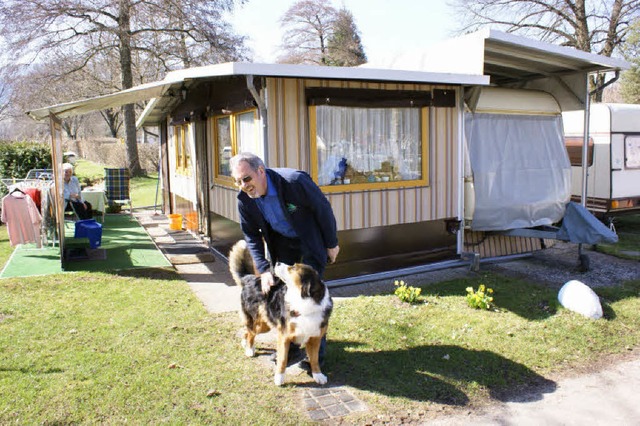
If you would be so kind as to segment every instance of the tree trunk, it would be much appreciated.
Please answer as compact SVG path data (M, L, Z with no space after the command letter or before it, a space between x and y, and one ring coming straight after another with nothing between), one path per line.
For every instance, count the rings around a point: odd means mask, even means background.
M120 7L119 24L120 59L122 86L123 90L133 87L132 61L131 48L130 19L130 11L131 7L130 0L119 0ZM126 164L129 169L131 176L140 176L144 174L140 164L137 145L135 122L135 115L134 104L128 104L123 107L124 116L126 155Z

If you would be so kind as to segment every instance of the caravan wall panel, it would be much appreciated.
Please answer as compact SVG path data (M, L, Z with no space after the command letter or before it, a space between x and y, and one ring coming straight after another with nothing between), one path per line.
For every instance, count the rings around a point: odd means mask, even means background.
M332 193L327 194L335 212L339 230L347 230L453 218L457 217L457 179L456 160L457 154L456 133L458 116L456 108L433 108L429 108L429 186ZM357 82L286 79L269 78L267 82L268 100L268 129L270 142L267 164L273 167L288 167L311 171L308 119L308 109L305 99L305 88L318 87L389 90L413 90L430 91L435 88L452 89L451 87L411 84Z

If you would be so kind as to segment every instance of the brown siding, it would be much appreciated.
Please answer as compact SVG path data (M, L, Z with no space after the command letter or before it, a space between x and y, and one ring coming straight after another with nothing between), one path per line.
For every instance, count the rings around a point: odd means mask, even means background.
M515 237L499 235L495 235L480 231L473 231L465 230L464 251L478 253L481 258L489 258L517 254L528 253L552 246L555 242L552 240L535 238Z

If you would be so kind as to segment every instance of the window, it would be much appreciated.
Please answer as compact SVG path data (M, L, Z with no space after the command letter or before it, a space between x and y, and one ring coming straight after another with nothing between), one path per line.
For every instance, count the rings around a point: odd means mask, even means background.
M327 192L352 189L369 189L379 187L393 187L428 184L428 128L427 107L405 107L401 106L379 107L316 105L310 107L311 138L315 143L316 158L312 163L312 172L318 183Z
M190 174L190 151L191 149L188 141L189 129L189 123L182 124L173 126L176 167L176 172L183 174Z
M213 117L214 135L217 159L216 164L216 177L231 177L231 172L229 162L230 158L240 152L251 152L263 158L264 153L259 132L259 124L257 110L253 110L221 116Z
M635 136L626 136L625 141L625 168L640 168L640 136L633 135Z
M567 152L569 156L570 162L572 166L582 166L582 157L583 137L565 137L564 139ZM592 138L589 138L588 142L587 153L587 166L593 166L593 158L594 142Z

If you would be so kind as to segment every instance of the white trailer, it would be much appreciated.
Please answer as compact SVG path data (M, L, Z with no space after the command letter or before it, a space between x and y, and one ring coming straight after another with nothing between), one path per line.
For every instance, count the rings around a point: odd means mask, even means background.
M611 104L602 103L590 105L589 132L589 140L587 154L587 188L586 207L599 217L611 217L625 213L635 213L640 211L640 105L628 104ZM562 112L566 144L572 166L572 198L577 201L581 201L583 175L581 165L584 130L584 110Z

